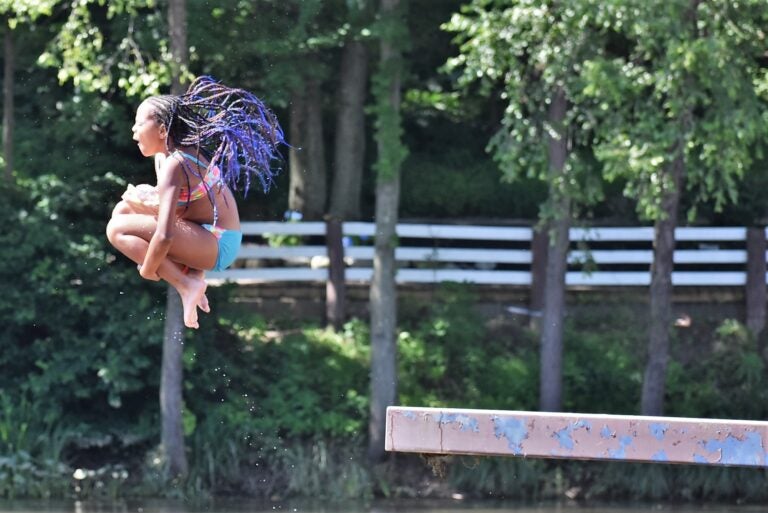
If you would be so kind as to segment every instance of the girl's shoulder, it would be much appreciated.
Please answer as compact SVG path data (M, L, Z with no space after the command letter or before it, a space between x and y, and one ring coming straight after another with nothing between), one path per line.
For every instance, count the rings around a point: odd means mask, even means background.
M167 155L163 155L155 158L155 167L157 175L158 183L162 182L175 184L186 185L185 173L184 170L183 159L176 158L173 153Z

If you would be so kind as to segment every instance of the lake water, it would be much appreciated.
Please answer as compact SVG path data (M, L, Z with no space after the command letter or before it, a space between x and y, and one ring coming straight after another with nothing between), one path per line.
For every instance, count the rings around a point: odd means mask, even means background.
M507 512L522 513L663 513L667 512L684 513L755 513L767 511L768 507L725 505L676 504L612 505L540 504L477 502L397 501L382 501L369 504L341 504L270 503L228 499L197 504L169 501L123 501L111 503L98 502L62 501L50 502L0 501L0 513L258 513L279 512L302 513L499 513Z

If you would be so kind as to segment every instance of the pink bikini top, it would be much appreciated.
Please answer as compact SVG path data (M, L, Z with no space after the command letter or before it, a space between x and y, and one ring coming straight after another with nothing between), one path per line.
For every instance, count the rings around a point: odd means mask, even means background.
M206 173L201 182L191 189L182 188L177 204L180 206L184 206L191 202L196 201L204 197L217 186L222 185L221 176L221 170L216 166L208 168ZM206 164L190 154L176 150L173 155L180 155L182 159L187 158L201 167L205 168Z

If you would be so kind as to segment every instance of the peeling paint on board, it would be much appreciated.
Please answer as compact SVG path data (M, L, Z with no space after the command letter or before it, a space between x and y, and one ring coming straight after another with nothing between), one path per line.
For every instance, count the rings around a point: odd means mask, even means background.
M574 446L574 440L573 438L574 430L583 429L588 431L592 428L589 423L582 420L570 423L567 427L555 432L555 436L558 440L561 448L569 450L573 450Z
M494 435L498 438L505 438L508 442L508 446L514 455L518 455L522 454L522 442L527 438L528 434L525 421L514 418L503 418L495 417L492 419L494 426Z
M437 416L433 415L434 420L442 425L453 424L458 424L462 432L469 430L473 432L479 432L478 421L470 416L461 414L448 414L442 413Z
M765 461L762 438L756 433L747 433L745 439L741 440L729 434L722 441L714 439L703 442L705 449L711 453L719 452L722 463L736 465L758 465L765 464Z
M441 454L462 454L603 460L639 461L661 463L680 463L768 468L768 422L709 419L612 415L435 408L388 407L387 412L387 436L385 442L387 450ZM426 422L413 422L421 418Z
M661 441L664 440L665 434L669 428L669 424L657 423L653 423L649 425L649 427L651 433L656 439Z
M623 436L619 438L619 448L615 450L609 450L608 453L610 458L617 459L626 459L626 450L632 443L632 436Z

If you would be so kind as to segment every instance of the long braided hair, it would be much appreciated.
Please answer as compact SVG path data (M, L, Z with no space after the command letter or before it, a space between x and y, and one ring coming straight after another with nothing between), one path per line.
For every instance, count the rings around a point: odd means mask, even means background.
M224 183L235 191L241 188L246 194L254 177L258 179L264 191L268 190L279 170L273 167L274 163L282 160L279 150L285 143L283 131L274 113L256 96L245 90L227 87L208 76L201 76L194 81L183 95L162 95L147 99L155 108L155 120L167 127L166 148L170 150L170 142L176 147L187 146L195 148L208 159L211 167L218 166Z

